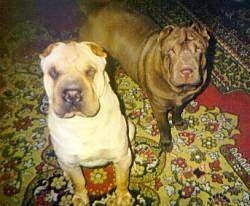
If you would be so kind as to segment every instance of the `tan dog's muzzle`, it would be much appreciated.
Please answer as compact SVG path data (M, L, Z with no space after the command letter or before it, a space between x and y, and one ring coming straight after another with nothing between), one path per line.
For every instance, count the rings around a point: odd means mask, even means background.
M78 115L86 117L92 117L96 115L99 110L99 102L97 97L90 84L87 79L85 79L82 77L74 77L67 75L66 77L62 78L59 82L55 83L56 85L54 90L53 107L55 114L61 118L69 118L75 116L73 115Z

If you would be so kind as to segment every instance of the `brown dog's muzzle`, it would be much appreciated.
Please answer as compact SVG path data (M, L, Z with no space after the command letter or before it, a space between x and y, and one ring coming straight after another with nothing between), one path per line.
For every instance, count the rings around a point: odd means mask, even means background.
M204 82L203 75L206 73L205 68L206 60L205 56L207 37L203 36L200 30L195 28L195 25L190 27L184 27L173 29L165 39L165 40L161 42L162 53L166 54L164 61L165 61L166 69L169 69L169 81L174 87L183 88L181 87L193 89L200 86ZM208 35L205 32L204 35Z
M181 51L179 55L176 55L175 59L173 59L172 64L172 73L171 71L172 76L171 80L174 85L178 87L187 86L199 86L202 82L203 68L202 70L203 65L201 65L201 61L199 55L195 54L194 54L190 51Z

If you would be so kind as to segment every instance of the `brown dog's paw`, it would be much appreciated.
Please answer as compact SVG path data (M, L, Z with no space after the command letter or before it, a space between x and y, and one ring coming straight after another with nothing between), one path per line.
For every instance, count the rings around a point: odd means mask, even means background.
M84 195L74 195L72 201L74 206L89 206L89 199L86 194L82 194Z
M117 193L116 198L116 202L117 206L131 206L132 204L132 197L130 193L128 192L124 193Z
M183 119L179 120L181 121L174 122L174 126L175 126L177 130L186 130L188 127L188 121Z
M171 152L173 148L173 144L171 140L164 138L160 138L159 147L160 145L161 152Z

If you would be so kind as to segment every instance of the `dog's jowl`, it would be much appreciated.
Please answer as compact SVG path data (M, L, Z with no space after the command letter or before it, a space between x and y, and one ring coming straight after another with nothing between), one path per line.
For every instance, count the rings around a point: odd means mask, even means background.
M74 186L75 192L73 199L74 205L89 205L89 200L85 186L85 180L80 166L87 167L101 166L110 162L113 162L116 174L116 205L130 205L131 200L131 196L128 190L129 176L129 171L131 164L131 151L129 147L129 141L133 139L134 133L134 127L129 121L128 126L120 110L118 99L112 90L109 83L109 79L105 71L106 59L106 53L97 44L90 42L76 42L64 43L60 42L49 45L40 56L41 60L41 67L43 71L44 85L49 102L48 126L50 131L52 143L60 165L64 172L71 180Z
M207 78L206 61L205 55L208 45L209 36L205 28L197 24L186 26L174 26L168 25L163 29L158 26L153 20L137 11L133 11L122 4L111 0L111 3L103 3L95 8L88 4L82 6L83 11L86 13L87 19L83 24L81 33L83 40L94 41L98 43L102 46L109 52L111 56L119 61L126 72L144 91L148 95L160 132L160 143L163 150L171 150L172 146L172 139L168 115L169 111L173 113L173 124L182 128L186 126L185 122L181 117L182 110L191 99L200 92ZM87 8L91 6L91 9Z

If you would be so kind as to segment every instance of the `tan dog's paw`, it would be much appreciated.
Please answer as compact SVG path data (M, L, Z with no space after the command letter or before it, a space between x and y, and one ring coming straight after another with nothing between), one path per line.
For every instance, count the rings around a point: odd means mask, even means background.
M88 197L85 193L81 195L80 194L76 195L74 195L72 201L74 206L89 206L89 199Z
M130 193L128 192L124 193L117 193L116 196L116 202L118 206L131 206L132 204L132 197Z

